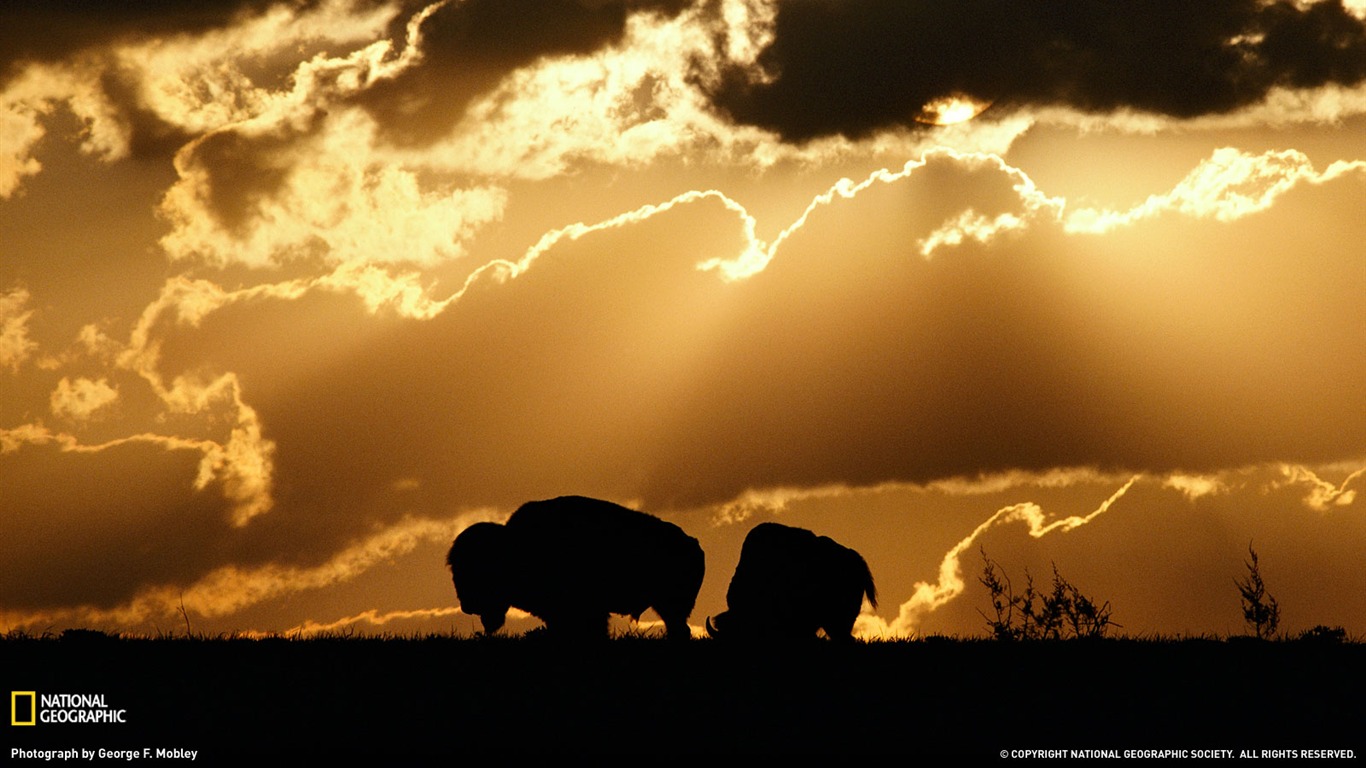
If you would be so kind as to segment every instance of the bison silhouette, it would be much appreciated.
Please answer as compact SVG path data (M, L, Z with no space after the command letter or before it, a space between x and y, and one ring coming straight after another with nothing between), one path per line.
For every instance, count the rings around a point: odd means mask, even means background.
M605 637L609 613L627 615L637 620L650 607L664 620L669 639L689 638L688 621L704 576L704 554L698 542L673 523L609 502L575 495L523 504L505 524L479 523L470 526L455 539L446 558L462 611L479 617L486 635L499 631L511 606L541 618L552 636Z
M716 639L785 640L812 638L822 629L828 638L838 641L852 641L852 630L865 594L876 608L876 589L870 569L861 555L829 538L804 529L768 522L753 527L742 545L741 556L727 592L727 611L707 621L707 633Z

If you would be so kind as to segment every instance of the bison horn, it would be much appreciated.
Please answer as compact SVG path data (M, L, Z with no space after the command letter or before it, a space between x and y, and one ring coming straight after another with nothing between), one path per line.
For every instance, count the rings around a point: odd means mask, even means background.
M705 625L708 636L714 638L719 637L720 632L713 623L711 617L708 617L705 622Z

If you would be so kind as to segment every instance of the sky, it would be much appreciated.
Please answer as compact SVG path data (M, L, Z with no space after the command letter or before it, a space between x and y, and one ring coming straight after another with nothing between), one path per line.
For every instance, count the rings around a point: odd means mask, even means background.
M746 531L767 519L811 529L862 552L877 580L880 603L859 618L865 639L986 633L985 556L1019 585L1060 572L1134 637L1244 633L1237 586L1253 549L1287 634L1326 624L1366 636L1366 1L1157 0L1119 5L1092 0L447 0L13 2L0 25L0 629L40 632L76 627L143 633L477 632L478 620L461 612L443 559L453 537L473 522L502 520L525 501L574 494L609 499L665 518L701 540L708 568L692 624L720 612Z

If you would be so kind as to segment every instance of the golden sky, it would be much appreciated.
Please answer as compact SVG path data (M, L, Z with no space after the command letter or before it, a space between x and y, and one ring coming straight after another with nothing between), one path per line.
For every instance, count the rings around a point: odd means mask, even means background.
M475 631L478 621L459 612L443 559L452 537L473 521L502 519L524 501L576 493L613 500L666 517L702 541L709 565L693 624L721 611L744 533L763 519L807 527L861 551L878 581L880 608L859 620L864 637L985 632L981 549L1013 576L1049 577L1051 563L1133 635L1242 632L1236 587L1251 543L1289 632L1324 624L1366 631L1366 115L1366 2L1158 0L1136 9L1080 0L1055 3L753 0L360 0L83 3L17 1L0 15L0 629L172 630L188 617L196 631Z

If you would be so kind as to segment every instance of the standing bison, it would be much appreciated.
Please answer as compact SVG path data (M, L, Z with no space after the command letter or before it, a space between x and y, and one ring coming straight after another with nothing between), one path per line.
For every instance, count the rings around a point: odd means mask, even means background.
M831 539L804 529L768 522L754 526L743 543L740 559L727 592L727 611L706 622L708 634L717 639L778 640L813 638L820 629L832 640L849 641L865 595L876 608L876 589L869 567L861 555Z
M551 634L562 636L605 636L609 614L622 614L637 619L650 607L663 618L669 639L688 638L690 633L687 623L704 576L704 554L698 542L673 523L602 500L572 496L523 504L505 524L479 523L470 526L455 539L447 558L462 611L479 617L485 632L491 634L503 627L509 607L519 608L543 620Z

